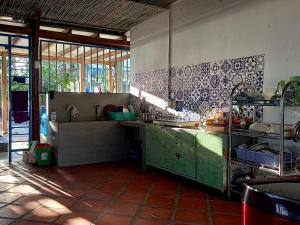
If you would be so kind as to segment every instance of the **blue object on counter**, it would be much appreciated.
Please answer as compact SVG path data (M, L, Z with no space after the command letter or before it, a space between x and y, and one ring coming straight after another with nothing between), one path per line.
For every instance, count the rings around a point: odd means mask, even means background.
M264 152L247 149L236 148L237 159L246 160L244 161L252 162L259 165L272 167L273 168L278 168L279 166L279 154L267 153ZM291 165L292 161L292 154L288 153L284 153L283 157L283 161L284 165Z
M108 120L125 121L129 121L136 120L136 113L132 112L108 112L107 114L106 112L106 117Z

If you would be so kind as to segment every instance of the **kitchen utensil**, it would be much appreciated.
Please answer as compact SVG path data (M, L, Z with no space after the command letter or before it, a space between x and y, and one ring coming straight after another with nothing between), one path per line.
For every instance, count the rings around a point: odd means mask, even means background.
M145 122L150 122L148 123L153 122L153 114L149 113L142 113L142 120Z

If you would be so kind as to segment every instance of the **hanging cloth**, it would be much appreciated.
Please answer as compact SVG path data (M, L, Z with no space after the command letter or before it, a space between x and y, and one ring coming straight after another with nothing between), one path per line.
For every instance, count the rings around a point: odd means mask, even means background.
M12 111L14 112L19 111L17 112L23 111L28 112L28 91L12 91L12 97L11 101L12 107Z
M24 122L29 121L29 113L27 112L22 112L22 111L20 112L16 111L12 113L12 117L13 117L15 123L19 124Z

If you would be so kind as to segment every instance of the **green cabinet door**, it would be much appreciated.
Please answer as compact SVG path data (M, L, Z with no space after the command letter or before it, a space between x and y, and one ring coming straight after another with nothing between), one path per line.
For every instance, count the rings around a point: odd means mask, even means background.
M162 153L161 158L162 156L162 160L161 167L169 170L176 171L178 160L176 156L177 152L177 146L176 137L170 129L171 128L163 128L163 132L164 140L162 144L163 146Z
M226 182L226 158L223 153L226 148L227 144L227 135L221 134L215 134L201 133L199 132L196 137L197 144L197 181L204 184L217 189L224 191Z
M161 164L161 157L162 145L160 141L160 135L161 131L156 127L152 125L148 125L150 126L146 126L145 138L146 140L146 165L150 165L159 168Z
M193 178L196 178L196 158L195 139L195 135L190 134L185 132L181 129L165 128L164 131L168 137L165 139L163 152L162 157L162 166L168 169L173 171L178 174Z
M196 178L196 157L195 140L194 140L192 145L189 143L183 142L179 142L179 144L177 146L177 150L179 161L178 159L176 171L179 173L192 178Z

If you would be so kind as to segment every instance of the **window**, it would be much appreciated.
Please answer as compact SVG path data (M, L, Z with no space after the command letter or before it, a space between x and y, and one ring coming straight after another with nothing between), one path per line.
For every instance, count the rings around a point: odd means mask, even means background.
M50 91L69 92L98 92L121 93L128 93L130 84L130 51L126 50L117 49L94 46L83 45L45 40L41 40L40 50L41 68L41 92L46 93Z

